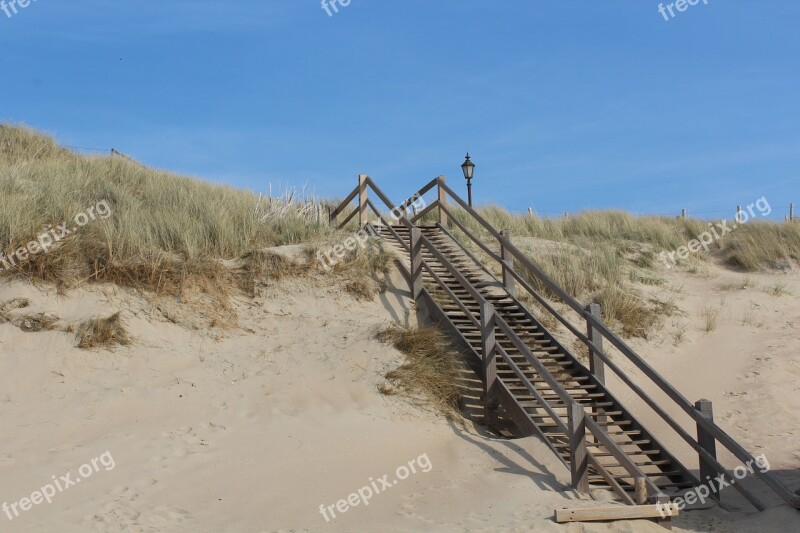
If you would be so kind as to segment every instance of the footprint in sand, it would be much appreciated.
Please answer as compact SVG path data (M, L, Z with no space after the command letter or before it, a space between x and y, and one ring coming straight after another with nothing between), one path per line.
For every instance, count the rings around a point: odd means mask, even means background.
M172 431L165 432L161 435L173 440L172 450L175 457L183 458L195 453L201 453L209 450L213 448L213 440L215 436L227 430L224 426L210 422L201 423L198 429L188 426L181 427Z

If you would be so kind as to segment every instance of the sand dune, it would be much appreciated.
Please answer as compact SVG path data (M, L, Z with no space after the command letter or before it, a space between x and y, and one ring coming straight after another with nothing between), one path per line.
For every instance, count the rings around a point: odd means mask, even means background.
M402 354L374 339L376 329L392 320L408 322L410 305L404 290L392 287L373 302L361 303L322 280L290 280L265 288L257 298L234 301L235 328L210 327L216 316L171 299L153 300L114 286L90 286L59 295L53 289L14 282L0 286L0 303L24 297L30 305L9 312L11 316L52 313L62 330L83 319L121 312L134 344L114 350L77 350L73 334L61 330L26 332L11 323L0 324L0 355L3 370L0 422L5 430L0 501L15 502L107 451L113 456L115 468L100 470L12 520L0 515L4 531L510 531L663 531L650 521L557 525L551 520L554 507L595 504L569 490L569 473L536 438L508 441L486 437L477 426L459 427L396 398L381 396L376 389L385 372L401 364ZM800 485L800 453L796 444L800 398L796 377L800 359L795 349L800 321L798 274L749 276L764 286L783 280L793 295L777 297L757 288L720 292L718 285L743 276L714 268L710 277L669 274L686 288L676 303L687 313L653 340L636 344L652 363L692 399L706 396L714 401L718 422L752 451L767 453L774 469L790 484ZM797 512L784 506L761 513L729 513L721 509L687 512L675 522L677 531L780 531L797 524ZM421 469L326 522L321 510L387 474L391 482L398 468L424 455L432 466L426 473ZM725 296L718 329L708 334L699 325L698 309ZM740 326L743 313L752 311L759 326ZM681 344L673 345L674 330L687 329Z

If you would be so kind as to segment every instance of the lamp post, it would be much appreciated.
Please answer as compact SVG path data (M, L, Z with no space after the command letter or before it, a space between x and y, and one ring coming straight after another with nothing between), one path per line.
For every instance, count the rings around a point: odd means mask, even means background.
M468 205L472 208L472 200L471 181L474 174L474 170L475 166L470 159L469 153L467 153L465 162L461 166L464 176L467 181L468 197Z

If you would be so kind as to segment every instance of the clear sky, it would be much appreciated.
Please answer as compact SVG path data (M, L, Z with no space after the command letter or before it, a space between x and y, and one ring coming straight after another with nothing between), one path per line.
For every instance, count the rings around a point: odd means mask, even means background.
M343 196L355 185L358 172L370 174L394 199L404 197L438 174L445 174L461 191L465 184L459 166L468 149L477 165L474 186L476 203L497 203L519 212L530 206L544 215L598 208L620 208L639 213L659 213L729 211L765 195L781 219L790 201L800 202L800 1L784 0L704 0L661 14L653 0L482 0L354 0L328 15L318 0L35 0L9 17L0 10L0 120L26 124L51 133L64 144L92 148L116 148L150 165L259 191L306 184L320 196Z

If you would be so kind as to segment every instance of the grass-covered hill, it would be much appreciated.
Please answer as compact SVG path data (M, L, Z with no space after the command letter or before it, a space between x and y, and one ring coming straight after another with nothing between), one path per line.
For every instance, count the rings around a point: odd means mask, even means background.
M118 157L79 155L61 147L50 137L23 127L0 125L0 249L8 257L43 235L49 226L55 227L65 221L72 228L76 216L104 201L110 216L97 216L45 252L30 256L2 274L54 282L65 287L84 281L108 281L160 291L176 291L187 278L198 277L213 280L223 275L220 259L251 258L265 247L310 241L330 234L326 221L319 216L317 205L305 199L290 198L270 199L249 192L143 167Z
M0 250L4 255L0 275L53 283L63 290L81 283L110 282L160 293L179 294L189 284L217 294L228 294L231 289L251 286L254 278L276 272L303 274L317 268L311 252L306 263L287 265L264 249L277 245L307 243L316 247L344 238L327 225L327 203L289 195L277 199L144 167L120 157L79 155L58 145L51 137L21 126L0 125ZM509 228L518 244L555 279L577 298L602 302L607 319L621 323L626 334L645 336L671 306L645 294L641 288L663 284L660 252L677 250L709 229L706 221L660 217L637 217L621 212L588 212L566 218L551 219L534 216L514 216L498 206L479 210L497 228ZM714 241L708 252L700 251L677 263L677 268L699 273L709 261L746 271L792 267L800 258L800 224L753 221ZM362 261L368 272L387 268L387 255L370 251L363 255L360 249L337 267L341 271L354 261ZM456 216L479 235L480 228L456 209ZM348 268L351 275L363 275L364 269ZM59 240L62 222L70 233Z

